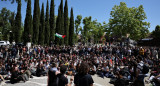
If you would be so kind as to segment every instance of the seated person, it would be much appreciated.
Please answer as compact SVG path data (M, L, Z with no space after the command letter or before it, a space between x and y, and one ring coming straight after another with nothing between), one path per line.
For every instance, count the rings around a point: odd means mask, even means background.
M153 83L154 81L155 86L160 86L160 74L158 75L153 78Z
M20 81L24 81L25 83L25 80L20 73L18 69L18 67L14 67L12 73L10 81L12 84L17 83Z
M105 77L103 76L108 77L110 76L110 70L108 66L107 67L107 63L103 63L102 72L102 77Z
M0 75L0 84L3 80L4 82L4 79L2 75Z
M89 74L93 75L96 74L96 66L91 63L90 62L90 67Z
M38 64L36 72L36 76L39 77L42 75L44 76L45 75L45 71L42 65L40 64Z
M74 75L75 73L75 68L73 63L71 63L67 72L67 75Z

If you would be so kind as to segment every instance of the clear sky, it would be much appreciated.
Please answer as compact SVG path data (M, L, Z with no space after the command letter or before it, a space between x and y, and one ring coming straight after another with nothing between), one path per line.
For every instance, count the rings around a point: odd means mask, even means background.
M75 18L78 15L82 15L83 18L88 16L92 16L92 19L97 19L99 23L100 22L104 22L104 21L108 23L110 16L110 12L112 9L114 5L119 5L121 1L126 3L128 7L138 7L139 5L143 5L144 9L144 10L146 13L147 17L146 21L151 23L149 30L152 31L154 30L156 25L160 25L160 0L68 0L69 15L70 17L70 11L71 7L73 7L74 15ZM3 1L3 2L0 0L0 8L1 10L4 6L5 7L10 10L16 12L17 8L17 4L16 3L12 4L11 3L7 1ZM23 23L25 18L26 12L27 3L24 2L24 0L22 0L22 12L21 10L22 16ZM58 7L60 3L61 0L55 0L55 13L57 16L58 12ZM47 0L40 0L40 8L43 2L44 3L46 9L46 4ZM32 1L32 14L33 12L34 4L34 0L30 0ZM49 0L49 4L50 2L50 0ZM64 0L63 0L64 2L66 1Z

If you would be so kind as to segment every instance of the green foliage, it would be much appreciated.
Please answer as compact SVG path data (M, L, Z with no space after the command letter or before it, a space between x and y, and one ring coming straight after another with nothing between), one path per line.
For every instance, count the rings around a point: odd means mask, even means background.
M120 37L125 36L127 35L125 34L130 34L130 38L133 38L131 39L137 40L146 36L149 31L148 29L150 25L150 23L146 22L145 21L146 17L147 18L145 13L144 10L143 6L141 4L138 8L132 7L133 8L128 8L127 5L123 2L121 2L119 6L117 5L115 5L112 9L111 14L110 12L111 17L109 21L109 26L110 30L112 33L112 35L115 35Z
M83 34L82 32L83 37L83 41L86 43L88 39L89 35L90 32L88 31L92 28L90 28L92 24L91 25L92 20L91 22L92 17L90 15L89 17L85 17L83 20L83 25L84 23L83 30Z
M157 25L155 29L152 33L153 38L159 40L160 38L160 25Z
M61 3L58 9L58 15L56 25L56 33L62 34L63 36L64 32L64 20L63 7L63 0L61 0ZM56 37L55 40L56 44L59 45L63 45L64 43L64 39L60 39Z
M70 20L69 33L69 45L72 46L74 42L74 21L73 8L71 8L71 13Z
M82 28L80 25L82 20L82 16L81 15L77 15L75 22L75 30L76 28L75 33L75 41L77 44L78 40L78 35L80 31Z
M50 37L50 31L49 18L49 7L48 0L47 1L46 13L45 22L45 44L48 45L49 45Z
M60 24L61 15L60 6L59 6L57 19L56 22L56 33L59 33L60 32L60 28L61 22ZM55 42L58 46L59 45L60 39L57 37L55 37Z
M33 30L32 27L32 21L31 8L31 0L28 0L27 7L25 20L24 27L24 31L23 36L24 44L28 43L26 42L31 42Z
M94 41L95 43L99 43L99 41L101 41L102 36L103 38L104 32L104 26L100 23L96 21L98 20L94 20L92 23L91 32L94 37Z
M63 35L64 35L64 19L63 6L63 0L61 0L60 8L61 14L61 15L60 19L61 17L60 21L61 25L60 26L60 32L59 33ZM63 45L64 43L64 39L61 39L60 41L60 45Z
M40 31L39 38L39 42L37 42L41 45L44 45L44 38L45 34L44 36L45 26L45 20L44 16L45 18L44 13L44 2L42 5L40 18L40 22L39 33Z
M82 16L81 15L77 15L77 17L75 21L76 34L77 36L79 32L81 27L80 26L82 18Z
M0 39L3 40L8 40L9 34L10 29L11 31L11 23L10 23L12 12L11 11L6 9L7 8L2 8L1 12L0 13L0 36L1 34ZM13 20L14 22L14 19Z
M54 10L55 8L54 4L54 0L51 0L50 11L50 41L54 42L55 38L54 33L55 35L55 14Z
M14 40L14 36L15 28L14 30L15 24L15 13L13 12L11 12L11 16L10 16L9 20L11 27L10 32L9 41L11 44Z
M17 12L15 20L15 42L17 43L21 42L21 0L19 0L18 3Z
M34 8L33 21L33 34L34 32L32 40L34 44L38 44L39 32L40 18L40 11L39 4L39 0L34 0Z
M69 25L68 12L68 7L67 0L65 1L64 12L64 35L66 35L66 37L64 39L64 44L67 45L68 45L69 35Z
M100 43L98 42L102 40L101 39L104 34L105 29L104 25L100 24L102 23L97 22L97 20L94 20L92 21L91 15L90 17L85 17L83 20L84 27L82 33L85 43L86 43L91 40L89 39L92 39L93 41L93 38L95 43Z

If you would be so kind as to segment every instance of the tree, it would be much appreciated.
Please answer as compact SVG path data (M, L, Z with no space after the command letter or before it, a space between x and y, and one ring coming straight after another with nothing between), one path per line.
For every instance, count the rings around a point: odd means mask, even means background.
M144 10L143 6L141 4L138 8L132 7L133 8L128 8L126 4L123 2L121 2L119 6L115 5L112 9L111 14L110 12L111 17L109 21L110 30L112 33L112 35L115 35L119 37L126 36L126 34L130 34L130 38L135 39L133 40L137 40L146 36L146 34L150 31L146 28L149 28L150 23L146 22L145 21L146 17L147 18L145 13Z
M44 3L42 3L41 13L40 18L40 25L39 29L40 27L39 32L40 32L39 37L39 42L37 42L41 45L44 45L44 34L45 28L45 24L44 11Z
M21 42L21 0L18 0L17 15L16 13L15 24L15 41L16 43Z
M64 33L66 36L64 39L64 44L67 45L68 45L69 35L69 26L68 13L68 7L67 0L65 1L64 12Z
M74 42L73 43L74 39L74 21L73 8L71 8L71 13L70 20L69 33L69 45L72 46Z
M63 0L61 0L61 3L58 9L58 16L56 22L56 33L62 34L63 36L64 32L64 22L63 9ZM59 45L63 45L64 44L64 40L62 39L60 39L56 37L55 40L56 44Z
M94 41L95 43L99 43L100 40L101 42L104 35L105 28L104 27L101 23L97 22L97 20L95 20L91 22L90 32L89 30L90 33L91 31L91 35L89 37L93 36L94 37Z
M0 31L1 39L0 37L1 41L3 39L4 40L8 40L8 34L11 28L11 25L9 21L11 16L12 11L11 13L11 11L6 9L7 8L2 8L1 12L0 13Z
M33 34L34 32L32 40L34 44L37 44L38 43L39 33L39 29L40 19L39 21L40 17L40 11L39 4L39 0L34 0L34 8L33 21Z
M28 43L26 42L31 42L32 33L33 33L32 25L32 21L31 8L31 0L28 0L27 7L25 20L24 27L24 35L23 33L24 44Z
M14 39L14 34L13 34L15 31L14 27L15 29L15 13L13 12L11 12L11 17L10 15L9 21L11 26L10 33L9 42L12 43Z
M51 41L54 42L55 38L54 33L55 35L55 14L54 10L55 6L54 4L54 0L51 0L50 11L50 43Z
M80 30L80 26L82 18L82 16L81 15L77 15L77 17L75 21L76 34L77 36Z
M46 13L45 22L45 44L49 45L50 37L50 32L49 19L49 7L48 0L47 1Z
M154 31L152 32L153 38L157 40L157 42L160 38L160 25L157 25Z
M61 20L60 18L60 25L61 23L60 28L60 32L59 33L63 35L64 33L64 19L63 6L63 0L61 0L60 8L61 14L61 18L60 16ZM61 39L60 42L61 45L65 44L64 43L64 39Z
M88 39L89 31L91 28L91 24L92 20L91 22L92 18L90 15L89 17L85 17L83 20L83 25L84 23L83 29L83 31L82 35L83 33L83 39L85 40L82 40L86 43Z
M56 33L59 33L60 32L60 28L61 22L60 24L61 14L60 7L59 5L58 11L58 15L56 21ZM58 46L60 42L60 39L57 37L55 38L55 42Z
M77 38L78 34L80 31L81 27L80 26L82 18L82 16L81 15L77 15L75 22L75 27L76 31L75 29L76 37L75 35L76 39L76 43L78 41Z

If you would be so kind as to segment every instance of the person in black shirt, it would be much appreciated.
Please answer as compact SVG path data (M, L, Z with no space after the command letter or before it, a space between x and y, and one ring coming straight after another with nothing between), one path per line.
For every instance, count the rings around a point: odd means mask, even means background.
M53 62L50 69L49 68L48 75L48 85L46 86L57 86L57 78L56 74L58 74L55 72L58 72L56 63Z
M10 81L12 85L13 84L16 83L20 81L24 81L25 83L25 80L22 75L19 74L18 69L17 67L13 67L15 68L13 69Z
M71 82L69 85L68 82L67 76L66 78L65 75L64 75L66 71L67 67L64 65L63 64L60 68L60 73L58 73L58 69L57 71L56 67L54 62L52 65L53 68L49 70L48 77L48 86L71 86ZM72 82L72 80L70 81Z
M88 74L89 68L88 64L83 62L82 62L78 70L78 72L75 76L74 78L74 82L75 86L93 86L94 81L93 80L91 76L91 75Z
M67 85L68 86L68 80L64 75L66 71L67 67L64 65L63 64L60 68L60 74L57 75L58 79L58 86L66 86Z

